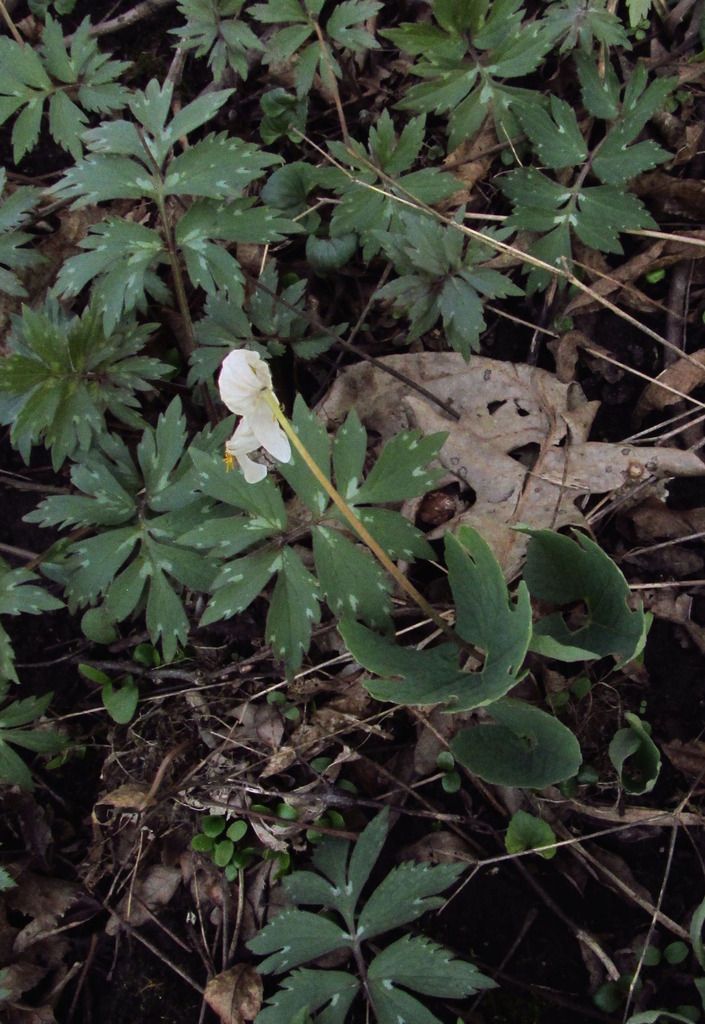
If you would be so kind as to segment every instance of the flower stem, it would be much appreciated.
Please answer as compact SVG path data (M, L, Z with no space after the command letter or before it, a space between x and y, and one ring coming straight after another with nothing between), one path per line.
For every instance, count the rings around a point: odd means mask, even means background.
M458 643L459 639L448 624L405 576L367 529L337 490L324 474L300 439L293 427L283 412L274 394L270 392L266 397L267 403L293 446L323 489L340 512L348 524L402 589L418 606L453 642Z

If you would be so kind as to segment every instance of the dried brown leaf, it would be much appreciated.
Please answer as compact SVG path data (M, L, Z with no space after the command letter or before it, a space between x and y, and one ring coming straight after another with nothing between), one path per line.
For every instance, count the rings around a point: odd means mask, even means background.
M413 424L425 434L446 431L449 435L438 458L442 465L471 490L475 503L429 535L434 537L463 523L476 527L493 548L507 576L513 576L521 566L527 539L512 528L521 522L535 528L559 529L568 525L587 525L575 501L588 495L623 490L627 492L652 477L705 475L705 465L695 453L678 450L586 441L599 403L587 402L579 386L563 383L552 373L524 364L513 364L474 356L468 365L457 353L421 353L386 357L383 362L435 394L462 414L455 422L409 387L366 363L344 369L319 408L331 422L341 422L352 404L365 424L386 438ZM534 448L535 463L526 464L527 445Z
M204 997L207 1004L219 1017L222 1024L243 1024L254 1019L259 1012L262 1004L262 980L252 966L239 964L210 979L207 984Z
M687 395L705 382L705 348L690 354L690 359L679 359L661 372L642 392L634 412L635 421L639 423L650 413L656 410L661 410L683 400L679 397L658 384L665 385ZM693 359L699 364L695 366Z

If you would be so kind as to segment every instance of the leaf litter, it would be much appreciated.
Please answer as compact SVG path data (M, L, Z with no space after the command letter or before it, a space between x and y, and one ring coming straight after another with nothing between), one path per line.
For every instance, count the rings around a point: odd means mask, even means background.
M429 390L461 415L456 422L414 393L413 387L391 378L382 369L361 363L343 370L318 409L330 424L339 423L354 405L363 423L384 438L413 425L425 434L445 431L449 433L438 460L461 487L470 489L472 503L429 534L431 539L464 524L475 527L492 547L507 577L515 576L522 564L528 540L512 528L524 523L534 529L560 529L570 526L589 527L585 512L576 504L596 494L628 494L647 480L705 475L705 466L697 454L676 448L587 440L600 403L588 401L577 383L563 383L548 371L525 364L502 362L475 355L468 365L458 354L421 352L384 357L380 362Z

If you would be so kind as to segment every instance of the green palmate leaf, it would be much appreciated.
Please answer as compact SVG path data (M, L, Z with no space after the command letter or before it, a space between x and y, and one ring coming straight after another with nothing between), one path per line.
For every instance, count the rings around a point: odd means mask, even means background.
M249 13L264 24L283 25L269 39L265 47L264 64L276 65L288 60L299 51L295 74L297 92L300 97L309 93L317 70L325 82L332 73L340 79L342 73L334 52L337 48L359 54L379 46L374 37L361 25L376 14L382 5L374 0L346 0L335 5L323 28L325 48L318 42L314 20L320 16L324 4L318 0L306 0L305 5L296 0L267 0L267 2L249 6Z
M30 791L33 787L31 775L24 761L13 748L17 746L37 753L56 753L62 749L65 744L64 738L57 733L49 730L34 730L27 727L43 715L51 701L52 693L39 697L32 697L9 703L0 709L0 783L14 785ZM4 691L0 690L0 697L4 697Z
M505 837L505 847L508 853L516 853L543 847L549 848L540 850L540 855L546 859L552 859L558 850L552 845L556 840L555 834L548 823L520 809L512 815Z
M26 291L16 272L25 270L41 262L42 257L23 247L33 238L30 234L21 230L29 212L36 206L40 195L36 189L22 187L7 195L0 205L0 293L16 296L26 296ZM5 190L6 182L6 170L0 167L0 197Z
M643 648L650 621L640 606L633 610L629 607L630 591L623 575L611 559L587 536L576 532L573 539L548 531L527 531L531 538L527 554L524 577L532 595L542 600L561 605L584 601L587 607L588 622L571 631L560 612L550 615L538 621L534 626L531 649L546 656L569 662L612 655L620 665L638 656Z
M128 105L139 126L127 120L108 121L84 135L90 154L70 168L50 193L73 202L74 208L121 198L146 199L154 203L161 221L160 230L121 220L108 220L95 226L80 246L91 251L66 261L59 276L58 290L65 295L75 295L94 278L96 296L104 310L106 331L117 323L125 310L145 308L148 295L160 302L167 302L170 295L155 271L168 260L164 236L164 203L167 196L189 197L195 201L179 203L181 213L174 228L176 242L192 284L212 294L218 289L241 295L242 275L237 261L221 242L263 243L281 240L283 231L297 231L296 226L262 207L253 208L254 200L243 198L243 190L281 159L225 133L210 134L174 155L174 143L212 120L233 92L229 89L205 94L179 110L169 121L173 84L151 81L144 92L134 92Z
M294 142L298 142L304 132L308 115L308 99L304 97L298 97L289 93L284 88L276 88L263 94L260 101L263 116L259 126L260 135L265 145L270 145L284 136Z
M284 548L281 555L282 564L272 596L266 627L266 638L274 653L285 662L288 672L293 674L301 665L303 657L310 644L312 627L320 621L318 586L316 579L305 569L299 557L289 548Z
M225 504L248 513L255 521L259 520L274 532L280 532L285 529L287 521L286 509L279 490L268 477L255 484L246 483L240 471L229 471L222 458L212 452L205 452L198 449L191 449L189 454L197 472L196 481L200 489L204 494ZM231 428L231 421L226 421L226 431Z
M36 49L5 37L0 38L0 124L19 112L14 124L12 134L14 160L16 164L38 143L45 104L48 99L49 129L55 141L77 159L82 155L81 137L88 120L85 111L107 113L125 106L128 91L116 81L129 66L129 62L113 61L99 51L97 43L90 35L90 20L86 17L74 34L70 48L66 47L60 25L47 14L40 46Z
M458 188L458 181L451 175L432 168L415 171L410 170L421 154L424 142L425 115L408 120L401 133L397 134L389 112L385 110L369 133L367 149L355 140L346 145L336 142L329 143L329 148L339 164L353 168L350 178L339 171L331 183L341 199L334 211L331 223L331 235L343 238L353 233L361 236L364 258L369 261L381 248L380 231L394 234L403 227L404 204L413 199L432 205L449 196Z
M300 969L293 972L285 978L280 989L267 1000L267 1005L257 1017L257 1024L299 1024L308 1024L309 1018L307 1011L317 1014L316 1020L328 1024L345 1024L348 1012L359 989L360 982L353 976L344 972Z
M514 211L507 222L513 228L548 234L530 247L529 253L558 268L569 268L572 254L571 236L574 232L585 245L610 253L623 253L618 234L624 231L658 227L637 197L610 186L592 186L573 189L554 182L534 168L521 168L506 175L501 185L502 189L514 204ZM544 287L552 275L547 271L531 271L529 288Z
M537 102L530 92L505 86L501 81L528 74L535 70L552 45L554 37L541 21L525 22L521 0L498 0L491 4L462 4L449 10L435 3L433 11L438 27L404 22L399 28L382 30L382 34L402 50L420 57L411 72L424 80L409 90L397 107L422 112L449 113L449 146L452 150L465 138L470 137L478 130L488 111L492 112L500 138L517 134L510 108L515 101Z
M64 262L57 280L57 291L65 297L76 296L92 279L97 278L93 296L93 306L102 312L104 333L110 335L124 315L136 310L146 310L149 296L160 302L169 302L169 291L154 271L157 267L168 262L166 248L158 232L142 225L121 220L110 219L93 226L88 236L79 243L81 248L87 250L86 254L74 256Z
M596 41L607 46L619 46L627 50L631 49L631 44L624 28L618 17L608 9L605 0L559 0L548 5L544 17L544 27L556 42L560 42L559 53L567 53L578 48L591 55Z
M56 302L50 300L40 312L24 307L21 317L15 317L8 341L9 354L0 361L0 421L12 424L11 434L12 442L28 463L32 444L42 443L51 450L53 467L57 471L66 458L89 449L105 430L105 416L108 412L130 427L138 428L144 425L139 412L138 393L149 390L153 383L171 372L170 367L156 359L139 355L149 341L152 325L139 326L126 322L108 341L95 306L88 308L81 317L66 317Z
M387 577L371 554L359 545L353 543L336 530L321 526L313 528L313 548L317 574L323 594L329 607L337 617L360 619L374 628L386 630L391 627L390 610L390 583Z
M478 350L480 335L486 327L481 296L494 297L521 294L521 290L499 272L480 264L490 254L475 243L465 244L462 232L452 227L443 227L426 216L399 214L400 230L395 233L377 233L385 253L393 262L400 277L377 290L376 298L391 300L394 314L407 316L411 322L408 340L414 340L433 328L440 317L448 343L468 360L471 350ZM489 236L506 237L506 232L488 232ZM461 208L457 219L462 220L465 208Z
M279 972L317 957L321 950L348 949L360 961L366 941L375 939L375 955L369 967L366 989L377 1020L399 1021L384 1015L404 1007L403 1021L438 1022L422 1004L402 990L408 988L426 995L462 998L480 989L493 987L493 983L470 964L458 961L446 950L427 940L406 936L379 952L379 937L383 932L408 924L443 903L440 893L459 878L463 865L404 864L390 872L358 911L363 891L385 843L389 827L389 812L386 808L367 825L353 848L347 840L328 837L315 849L312 871L297 871L283 881L288 897L293 903L326 907L326 916L295 910L287 911L275 918L249 946L255 953L271 954L258 969ZM343 1024L359 983L347 973L303 970L291 973L256 1020L262 1024L291 1024L298 1014L313 1014L319 1024Z
M217 569L211 560L178 544L178 538L196 526L212 503L199 492L198 473L185 449L185 425L179 401L175 399L154 427L144 430L135 462L124 443L110 435L102 440L103 451L92 450L72 468L72 483L83 494L48 498L26 519L45 525L80 525L99 532L68 545L61 573L71 610L102 600L109 619L117 623L144 609L152 643L161 642L165 658L170 661L188 636L188 621L182 604L187 591L209 591ZM220 448L232 424L227 421L213 432L207 431L193 439L191 451Z
M660 754L650 735L650 727L639 719L635 714L628 712L624 714L628 727L617 731L609 746L610 759L618 775L620 783L624 790L631 795L640 795L651 791L657 781L661 765Z
M451 750L456 759L473 773L494 784L539 789L562 781L575 775L582 761L579 744L570 730L550 715L523 702L505 698L491 706L490 712L497 725L482 725L459 731L451 742Z
M446 534L446 557L450 581L457 607L457 631L462 638L485 652L485 663L479 672L460 671L458 648L447 643L425 651L399 647L391 641L378 637L361 625L347 621L341 625L341 632L352 654L362 665L382 678L368 681L364 685L377 699L411 705L445 703L454 711L490 705L504 695L516 684L531 636L531 610L526 586L520 585L515 604L509 597L500 567L489 548L476 531L463 527L456 537Z
M670 155L653 141L648 141L632 144L646 124L663 105L670 94L677 85L677 78L658 78L647 85L648 72L643 64L637 64L624 90L620 115L610 129L593 159L592 170L605 184L619 185L668 159Z
M221 81L227 67L235 71L244 79L248 73L248 54L263 51L263 45L248 26L239 17L245 0L180 0L179 13L187 19L185 25L169 31L180 38L183 46L192 51L197 58L207 57L215 82Z
M199 345L191 360L192 368L189 378L190 383L205 380L213 376L227 354L235 348L246 346L265 356L281 355L290 347L298 357L307 359L326 351L335 343L335 337L348 325L342 324L333 327L324 335L311 326L311 320L306 311L306 281L297 278L280 288L278 272L275 261L271 260L267 264L257 283L245 296L232 290L232 281L229 287L230 299L219 294L208 299L205 308L205 317L196 324L196 334Z

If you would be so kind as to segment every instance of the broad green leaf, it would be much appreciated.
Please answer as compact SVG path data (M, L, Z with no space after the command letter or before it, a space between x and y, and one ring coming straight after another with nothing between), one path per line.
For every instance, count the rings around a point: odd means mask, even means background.
M214 592L200 621L202 627L222 619L228 619L245 610L262 591L271 577L281 567L281 558L276 552L265 548L254 553L228 562L213 582Z
M188 453L196 469L198 485L204 494L225 504L249 513L256 520L260 520L274 531L285 529L287 521L286 509L279 490L269 477L255 484L248 484L240 472L228 470L222 458L214 454L192 449Z
M417 431L404 431L387 442L380 456L355 496L355 503L359 505L401 501L422 495L434 487L442 475L440 471L427 469L428 464L436 457L447 437L445 433L423 436Z
M132 678L128 676L118 685L109 682L103 686L102 693L103 704L111 718L118 724L126 724L130 722L136 710L139 698L139 689Z
M702 934L703 926L705 923L705 899L703 899L694 912L691 921L689 932L694 954L701 968L705 971L705 946L703 943Z
M374 538L383 548L391 558L407 560L418 558L433 559L435 555L432 547L425 539L424 534L399 512L383 508L361 508L356 510L357 516Z
M346 500L352 499L356 493L361 482L367 446L367 432L362 425L356 412L353 408L337 432L333 444L333 465L337 489Z
M366 682L365 686L376 699L409 705L447 704L449 711L466 710L491 704L507 693L517 682L531 634L531 610L526 586L520 584L516 602L510 599L500 567L490 549L476 531L463 527L456 537L446 534L446 559L457 610L457 630L462 639L482 650L486 656L482 669L476 672L460 671L459 650L452 644L416 651L375 635L358 624L346 621L341 624L341 632L352 654L362 665L383 678Z
M384 986L387 981L426 995L442 997L448 999L462 999L480 990L495 988L496 984L480 972L470 963L454 958L450 951L425 938L405 935L378 954L369 966L368 977L377 986Z
M677 1022L677 1024L693 1024L692 1018L687 1017L682 1014L664 1010L656 1010L652 1011L646 1011L630 1016L624 1024L655 1024L662 1020L668 1020Z
M397 1024L400 1020L408 1024L441 1024L441 1021L418 1000L405 991L397 988L388 979L384 979L387 984L372 983L370 987L370 995L374 1003L376 1024Z
M271 954L257 966L261 973L279 973L298 966L334 950L351 947L351 936L337 924L323 916L300 910L293 909L284 911L278 915L253 939L247 943L248 949L259 955Z
M353 976L341 971L330 971L303 969L291 972L282 982L282 986L267 1001L267 1005L258 1013L257 1024L309 1024L310 1018L307 1011L315 1012L321 1024L344 1024L348 1019L348 1012L359 989L360 982Z
M309 649L312 627L320 621L318 586L316 579L305 569L299 557L291 548L285 547L281 553L281 566L272 596L266 626L266 640L272 647L274 655L284 661L288 672L292 673L300 668L305 652Z
M512 854L542 847L549 847L539 851L541 856L546 859L552 859L558 850L552 844L556 841L556 836L549 824L541 819L522 810L518 810L512 816L505 837L505 847L508 853Z
M571 661L611 656L621 665L637 657L643 649L650 621L640 606L633 610L629 605L630 592L626 580L614 562L586 535L576 532L573 539L550 531L524 529L531 538L524 570L524 579L533 597L555 604L568 605L583 600L587 606L588 622L577 629L570 629L559 611L535 622L531 650L546 656Z
M463 864L443 864L435 866L406 862L391 871L372 893L362 909L358 918L357 937L367 941L384 932L410 923L416 920L425 913L442 905L446 901L438 895L455 882L465 869Z
M524 702L505 698L491 706L491 714L497 725L481 725L459 731L451 742L451 751L458 761L479 777L493 784L541 789L571 777L579 770L582 759L578 742L570 730L552 716Z
M550 97L550 112L535 104L522 107L519 114L521 124L532 143L541 163L553 169L573 167L586 159L587 149L574 112L569 104L555 96Z
M660 754L650 735L650 728L633 713L625 712L627 727L617 731L609 745L609 755L623 789L631 795L641 795L652 790L658 778L661 765Z
M382 851L390 829L389 810L386 806L368 824L359 836L353 847L348 868L348 884L345 895L350 897L350 912L354 910L364 887Z
M602 70L592 57L582 53L577 53L574 57L581 87L583 102L588 111L595 116L608 121L613 121L617 118L619 110L619 83L616 73L608 61Z
M375 628L388 629L390 625L390 593L391 585L386 575L368 550L346 538L339 530L317 525L312 531L314 556L322 593L325 597L328 605L338 618L358 618Z
M357 249L358 242L356 234L350 233L326 238L309 235L306 241L306 258L313 270L323 275L339 269L347 264L353 257Z
M297 394L292 419L292 426L325 478L330 479L330 443L325 427L314 413L309 410L301 396ZM298 453L292 448L292 457L289 463L279 465L280 472L308 508L316 515L322 514L328 506L329 502L328 496Z

